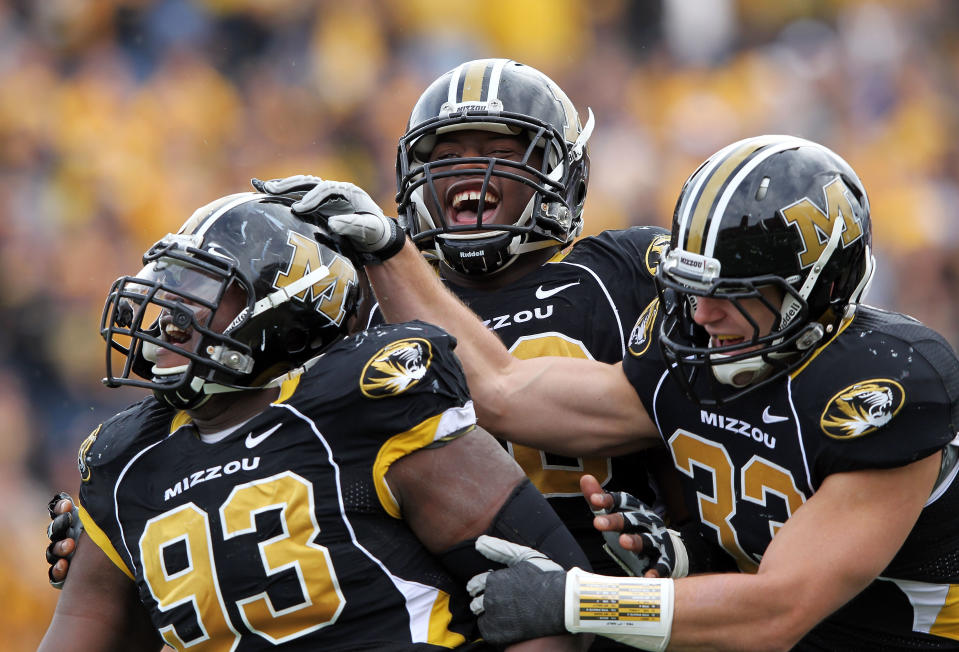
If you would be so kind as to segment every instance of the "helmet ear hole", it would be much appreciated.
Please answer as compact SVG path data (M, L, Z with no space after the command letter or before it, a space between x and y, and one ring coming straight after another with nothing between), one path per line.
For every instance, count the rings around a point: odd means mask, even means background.
M584 205L586 199L587 191L587 184L585 179L580 181L577 187L576 192L574 203L574 206L579 207Z

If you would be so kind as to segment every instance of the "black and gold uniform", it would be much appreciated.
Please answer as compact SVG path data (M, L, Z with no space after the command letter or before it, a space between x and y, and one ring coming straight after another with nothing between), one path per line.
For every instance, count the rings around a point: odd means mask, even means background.
M668 375L657 346L644 346L647 322L637 323L637 337L624 362L625 372L657 425L683 477L685 495L690 512L699 517L703 537L718 542L744 572L754 572L777 529L834 473L902 466L944 450L943 468L934 490L907 540L885 571L860 594L806 635L797 650L930 650L959 649L959 466L956 462L959 444L954 425L959 422L959 366L948 344L937 334L911 318L860 305L856 313L801 367L785 377L754 390L748 399L703 408L690 400ZM694 391L707 392L708 372L699 375Z
M512 354L520 358L551 356L581 357L615 364L623 359L630 329L637 316L656 301L653 277L660 253L670 237L664 229L653 227L635 227L584 238L555 255L549 262L503 288L492 290L469 288L447 283L448 287L478 315L490 329L500 337ZM568 458L500 440L536 486L543 493L587 555L596 572L622 576L623 570L602 550L603 538L592 526L593 517L579 490L579 479L585 472L594 475L608 491L627 491L662 510L662 504L648 470L651 453L633 454L609 458ZM669 465L668 456L662 455L657 463ZM576 392L575 383L571 383L570 392ZM378 312L372 320L380 320Z
M149 397L101 425L81 448L81 515L88 534L121 570L138 584L140 597L163 639L176 649L258 650L281 644L288 649L337 651L473 649L474 622L461 581L454 580L407 526L383 477L394 461L421 448L437 446L470 430L476 420L450 336L428 324L414 323L370 329L333 345L306 371L285 381L276 402L216 443L203 443L186 415Z

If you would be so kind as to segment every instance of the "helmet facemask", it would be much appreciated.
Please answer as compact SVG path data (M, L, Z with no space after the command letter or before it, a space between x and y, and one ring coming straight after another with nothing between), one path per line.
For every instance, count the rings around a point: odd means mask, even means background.
M592 113L585 127L580 128L578 118L566 95L542 73L512 61L493 59L467 62L433 82L413 109L407 132L398 144L397 171L399 219L421 250L434 249L435 255L462 274L491 274L509 266L522 254L569 243L582 231L582 213L588 175L586 145L593 126ZM521 156L502 158L495 155L445 157L430 161L435 145L451 133L465 131L519 138L525 150ZM474 180L469 208L477 215L475 221L451 220L446 213L450 199L436 185L446 186L452 178ZM503 199L495 191L514 193L522 186L532 192L524 206L490 220Z
M720 262L712 258L703 266L708 270L715 270L715 277L708 273L694 276L680 270L681 261L704 258L684 252L667 251L657 271L656 282L664 315L660 337L661 348L673 374L685 391L702 405L713 405L733 400L773 381L797 366L813 351L813 345L821 339L822 328L809 324L809 305L794 286L785 279L774 275L729 279L719 276ZM699 298L727 301L752 329L741 340L716 346L707 331L693 320ZM713 393L707 397L696 381L701 369L708 369L712 382L707 382ZM783 314L787 306L793 316L790 320Z
M725 147L703 163L683 185L673 218L671 245L656 274L665 311L660 344L674 374L687 394L702 405L714 405L738 398L798 369L837 332L867 289L873 266L868 200L856 173L837 154L817 143L789 136L769 135L742 140ZM710 346L722 321L713 322L711 338L694 322L689 297L730 299L742 318L753 326L753 336L722 346L722 354ZM772 322L768 332L755 328L757 310ZM760 297L772 289L777 301L749 301ZM702 367L709 367L712 373L696 376ZM700 318L709 327L708 312Z
M250 347L230 335L253 307L231 261L188 247L184 250L176 243L167 240L166 245L154 247L145 257L146 265L136 277L121 277L112 286L101 319L101 334L108 343L106 385L113 387L128 385L151 389L161 399L179 409L195 408L207 400L215 387L249 389L254 361ZM111 349L119 351L126 357L122 370L114 374ZM229 291L235 307L227 307L224 302ZM231 310L229 315L222 314L224 309Z

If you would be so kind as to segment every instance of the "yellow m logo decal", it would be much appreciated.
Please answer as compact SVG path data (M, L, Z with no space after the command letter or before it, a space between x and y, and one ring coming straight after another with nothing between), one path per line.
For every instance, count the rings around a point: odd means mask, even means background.
M313 239L291 230L288 236L288 243L294 250L286 271L278 271L273 284L277 289L286 287L325 265L330 270L327 275L306 289L295 295L298 300L316 302L316 310L325 315L335 324L340 324L346 315L345 303L349 294L349 290L357 284L358 280L356 270L348 260L339 254L333 253L328 260L323 260L319 243Z
M861 225L855 216L844 183L839 177L823 187L826 204L825 213L808 198L804 198L781 211L786 223L797 227L805 248L800 254L800 264L803 269L815 263L823 252L833 228L834 220L839 219L843 221L841 240L843 248L860 238L863 234Z

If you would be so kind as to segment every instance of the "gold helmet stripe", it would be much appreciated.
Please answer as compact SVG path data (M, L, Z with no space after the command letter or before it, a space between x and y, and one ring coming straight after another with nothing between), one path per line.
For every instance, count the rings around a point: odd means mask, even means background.
M196 210L177 232L177 234L190 234L202 237L223 214L238 206L248 202L270 197L269 195L250 192L243 192L229 195L216 200Z
M451 77L448 92L448 101L451 106L456 106L463 103L485 103L498 98L499 84L503 68L511 61L507 59L482 59L462 64Z
M765 135L734 143L715 154L699 174L695 184L688 194L689 198L679 218L679 244L687 251L712 257L715 238L721 223L721 218L734 194L748 174L764 160L775 153L811 143L791 136L775 135Z
M718 199L712 212L713 218L708 221L709 230L703 250L704 255L710 257L714 256L714 248L722 218L734 194L750 173L769 157L777 153L802 146L810 146L811 142L789 136L762 136L749 140L750 144L754 142L761 151L757 150L751 158L744 164L726 186L722 196Z
M462 102L478 102L484 100L484 79L488 67L488 63L486 60L468 63L466 70L462 71L463 78L462 97Z
M738 143L731 151L723 150L715 156L715 162L702 172L695 188L693 188L691 196L695 198L694 203L686 205L686 216L681 216L685 224L687 232L685 239L680 237L680 243L684 243L683 248L690 253L703 254L705 234L712 208L719 193L724 187L730 176L741 163L765 143L749 140L744 143ZM688 216L689 206L693 207L692 216Z

